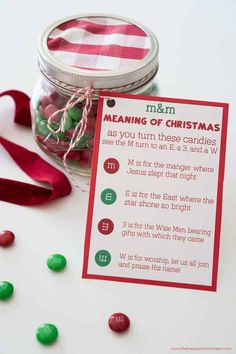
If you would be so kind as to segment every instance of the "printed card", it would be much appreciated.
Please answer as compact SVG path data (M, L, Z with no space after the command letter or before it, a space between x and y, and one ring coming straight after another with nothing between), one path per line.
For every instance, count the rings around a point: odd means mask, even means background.
M227 123L228 104L222 103L122 94L102 92L99 101L89 202L86 231L83 272L83 278L87 278L197 289L202 290L216 291L220 238Z

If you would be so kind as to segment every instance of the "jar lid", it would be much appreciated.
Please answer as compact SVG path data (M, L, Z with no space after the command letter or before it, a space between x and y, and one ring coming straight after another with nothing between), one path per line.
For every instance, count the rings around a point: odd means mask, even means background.
M138 87L149 81L156 73L158 66L158 52L159 48L156 36L148 29L142 25L129 19L123 18L117 16L102 14L90 14L88 15L81 15L68 18L59 21L50 26L41 36L38 45L38 56L39 66L42 72L47 76L51 77L60 82L78 87L92 87L95 89L111 89L117 88L121 91L129 91L131 86L133 89Z

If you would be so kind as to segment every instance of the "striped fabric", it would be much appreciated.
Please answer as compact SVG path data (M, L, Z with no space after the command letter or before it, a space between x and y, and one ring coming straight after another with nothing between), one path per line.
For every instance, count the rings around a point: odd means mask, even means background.
M104 17L89 17L91 18L75 19L61 24L50 33L47 42L48 48L51 54L58 60L64 64L81 69L88 70L106 71L117 70L125 70L130 66L145 58L149 51L151 46L150 39L144 31L135 25L115 19Z

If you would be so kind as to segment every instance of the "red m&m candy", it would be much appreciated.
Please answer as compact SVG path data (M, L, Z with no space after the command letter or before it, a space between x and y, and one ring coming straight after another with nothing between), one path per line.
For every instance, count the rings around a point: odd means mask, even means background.
M8 230L2 230L4 231L0 231L0 246L5 247L7 247L14 243L15 237L14 233Z
M42 96L40 99L40 104L43 106L45 106L51 103L47 96Z
M50 119L48 118L59 109L56 105L49 103L51 104L47 105L44 111L44 112L46 119ZM59 119L60 115L60 114L59 112L56 116L55 115L53 120L56 121Z
M126 315L122 313L116 313L112 315L111 316L109 319L108 324L112 331L113 330L115 332L122 332L127 331L130 325L130 321L127 315Z

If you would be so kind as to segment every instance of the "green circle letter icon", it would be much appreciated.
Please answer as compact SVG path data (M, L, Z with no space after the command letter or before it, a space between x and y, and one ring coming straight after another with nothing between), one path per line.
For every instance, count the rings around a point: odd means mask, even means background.
M110 189L105 189L101 194L101 199L103 203L108 205L112 204L116 201L117 197L116 192L114 190Z
M98 265L102 267L107 266L111 261L111 255L108 251L104 250L102 250L98 251L95 255L95 260Z

